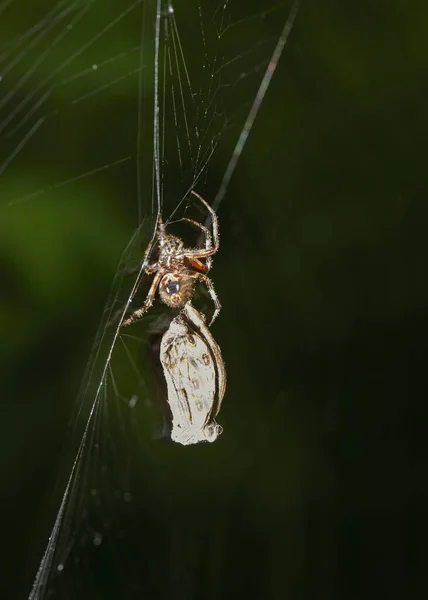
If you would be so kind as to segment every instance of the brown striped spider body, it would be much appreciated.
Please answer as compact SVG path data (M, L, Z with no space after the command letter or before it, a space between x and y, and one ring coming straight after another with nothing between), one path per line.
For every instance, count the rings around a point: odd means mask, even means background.
M212 262L212 255L216 253L219 247L218 219L215 213L206 201L195 192L191 191L209 211L212 221L212 235L207 227L196 221L186 218L181 219L199 228L205 234L205 248L185 248L182 240L178 237L168 234L161 218L159 218L156 234L156 240L159 250L158 259L145 267L145 273L154 276L151 286L143 306L132 313L128 318L123 321L123 327L140 319L143 315L153 304L156 292L158 289L160 300L165 304L174 308L183 308L192 297L196 281L202 281L207 287L215 308L210 324L211 325L220 312L221 306L210 279L206 274L210 270Z

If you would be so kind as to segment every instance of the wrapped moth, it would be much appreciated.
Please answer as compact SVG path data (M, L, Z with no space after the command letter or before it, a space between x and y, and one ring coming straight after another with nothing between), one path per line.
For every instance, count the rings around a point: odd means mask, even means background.
M167 400L171 415L172 428L171 437L173 441L186 445L194 444L204 441L213 442L222 433L222 427L215 421L225 392L226 378L225 368L220 349L208 328L203 317L188 301L180 314L172 320L162 339L160 349L160 358L167 386Z

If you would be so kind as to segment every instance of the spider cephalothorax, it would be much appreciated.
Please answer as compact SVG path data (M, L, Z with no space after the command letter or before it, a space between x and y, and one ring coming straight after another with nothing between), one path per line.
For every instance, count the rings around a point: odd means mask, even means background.
M149 292L142 308L138 309L128 318L124 320L123 325L128 325L139 319L152 305L158 288L161 301L170 307L181 308L191 299L196 281L200 280L205 283L215 306L215 310L210 325L214 321L220 310L221 306L211 281L206 274L211 268L212 256L219 248L218 222L215 213L202 197L195 192L191 192L204 204L211 216L213 227L213 234L203 225L191 219L183 218L182 220L191 223L203 231L205 235L205 248L185 248L182 239L166 233L166 227L159 216L156 237L159 251L157 261L145 267L145 273L154 276ZM148 256L151 249L149 247L144 256ZM206 263L199 260L206 259Z

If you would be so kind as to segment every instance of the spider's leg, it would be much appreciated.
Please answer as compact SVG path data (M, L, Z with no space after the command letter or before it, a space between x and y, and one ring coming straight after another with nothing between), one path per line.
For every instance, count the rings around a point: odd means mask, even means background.
M217 216L215 212L212 208L199 194L192 190L192 194L196 196L204 205L207 209L210 214L212 221L213 229L214 251L212 254L218 250L219 246L219 235L218 220Z
M213 247L214 248L203 249L199 248L193 249L185 249L181 254L177 254L177 258L187 257L188 258L208 258L217 252L217 248Z
M162 216L159 214L158 218L158 222L156 234L159 239L165 236L166 235L165 226Z
M139 288L141 281L143 273L143 266L145 274L151 274L156 272L157 268L155 263L151 265L147 264L151 253L154 246L157 242L164 232L164 226L163 221L161 216L159 214L158 220L154 234L152 239L146 248L143 258L142 262L140 266L132 270L134 274L137 273L140 275L137 281L135 291Z
M205 234L205 249L212 249L212 237L209 229L200 223L192 219L185 217L179 220L186 221L191 223L202 230ZM212 262L211 256L208 256L206 262L206 270L204 266L201 270L207 271L211 270ZM196 264L192 265L197 268L202 268L199 266L202 262L197 265Z
M137 265L139 266L133 267L125 271L124 274L126 277L138 274L141 270L141 264ZM146 274L150 274L155 273L156 269L155 265L148 265L144 270Z
M125 276L129 276L138 274L142 274L142 265L146 264L148 260L150 254L156 242L156 239L153 239L148 245L144 253L143 259L140 264L135 267L132 267L126 270L124 273ZM148 274L152 274L156 270L153 265L147 265L143 270ZM159 237L159 223L157 227L155 233L156 237ZM161 217L159 217L161 224L163 224Z
M145 273L148 274L152 274L157 271L157 266L155 262L154 264L150 265L148 265L145 269Z
M147 264L151 252L156 242L156 238L161 237L159 231L164 232L164 226L161 216L159 214L157 226L152 239L146 248L144 254L143 259L139 266L129 269L125 273L125 275L133 275L138 274L139 276L136 281L133 289L132 296L133 297L140 286L142 279L143 272L147 274L154 274L157 270L156 262L151 265ZM151 298L151 303L146 307L146 305L150 299L150 295L154 296L159 281L156 276L153 281L144 305L146 308L137 310L127 319L122 322L121 327L129 324L140 318L151 305L153 298ZM122 314L122 309L119 309L108 323L110 325L116 322ZM142 313L138 315L137 313Z
M107 327L109 327L118 321L123 313L123 309L118 309L110 319L107 324ZM140 266L127 270L124 274L126 276L134 275L141 272L141 266ZM155 264L153 265L148 265L144 270L146 274L153 274L157 269ZM139 286L139 282L136 287L138 290ZM125 323L122 323L122 327Z
M206 248L211 248L212 246L212 238L211 233L207 227L196 221L192 219L185 217L184 217L179 220L182 221L186 221L191 223L202 230L205 234L206 238L205 241Z
M129 317L122 322L122 326L127 326L133 323L141 318L148 309L152 306L156 290L164 274L164 270L159 270L156 274L153 280L149 291L145 301L143 305L140 309L135 310Z
M221 309L221 305L217 295L214 289L213 283L209 277L202 273L194 271L190 271L187 275L191 277L203 281L207 287L212 300L215 306L215 309L213 315L209 324L210 327L214 321L217 317Z
M207 264L205 264L201 261L195 257L189 258L186 256L187 259L190 264L195 268L205 273L209 271L208 260L207 258Z

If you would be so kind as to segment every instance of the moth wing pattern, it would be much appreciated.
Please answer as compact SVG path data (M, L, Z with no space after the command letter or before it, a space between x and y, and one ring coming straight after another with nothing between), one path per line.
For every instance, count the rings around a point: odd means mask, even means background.
M183 312L186 316L189 323L192 323L193 327L197 329L205 340L211 352L213 357L217 380L217 401L215 415L219 412L226 388L226 371L220 348L211 333L202 316L193 306L189 301L185 306Z
M191 304L187 303L182 313L173 319L168 329L163 336L160 349L160 356L167 387L167 397L172 417L171 440L186 445L194 444L204 441L214 441L223 430L215 421L214 417L218 412L225 389L225 371L219 348L206 326L202 317Z

